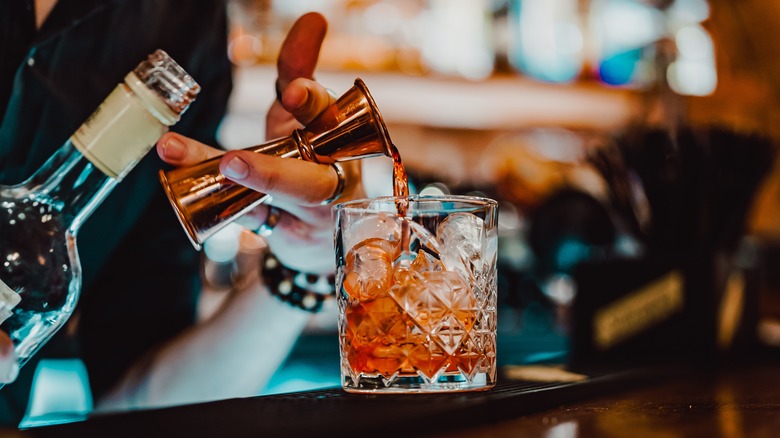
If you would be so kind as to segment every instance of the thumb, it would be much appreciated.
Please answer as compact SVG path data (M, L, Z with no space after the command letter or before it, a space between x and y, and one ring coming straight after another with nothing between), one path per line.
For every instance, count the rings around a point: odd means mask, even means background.
M312 11L302 16L293 24L282 45L277 61L278 89L283 91L291 81L300 77L312 79L318 59L321 46L327 31L327 22L321 14Z

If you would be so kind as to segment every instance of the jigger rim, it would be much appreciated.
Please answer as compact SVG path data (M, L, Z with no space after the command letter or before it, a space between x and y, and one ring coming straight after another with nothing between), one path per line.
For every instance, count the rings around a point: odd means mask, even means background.
M162 170L159 170L158 176L164 191L177 217L189 240L196 250L198 251L202 249L202 241L197 241L195 236L198 236L198 232L192 224L191 218L183 212L188 211L180 205L177 197L173 191L167 177L166 173Z
M369 106L370 106L372 114L374 114L386 151L385 150L387 156L392 156L392 146L393 144L391 139L383 117L373 97L364 81L359 77L355 79L354 85L359 88L364 95Z

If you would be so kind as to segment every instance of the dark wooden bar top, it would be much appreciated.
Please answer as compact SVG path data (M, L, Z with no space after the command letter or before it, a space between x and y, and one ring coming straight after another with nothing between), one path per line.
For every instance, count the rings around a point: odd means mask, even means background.
M699 373L692 370L649 385L560 406L514 419L434 436L457 438L474 437L663 437L667 438L702 437L743 438L780 437L780 361L765 362L736 365Z
M10 436L136 436L218 436L222 437L261 436L344 436L515 437L780 437L780 360L773 357L708 368L689 366L650 373L641 378L627 374L618 374L602 380L594 379L594 384L568 387L566 383L531 384L504 379L491 391L441 395L381 396L346 394L339 388L307 392L227 400L161 409L97 416L82 422L10 432ZM540 390L529 396L527 389L535 386ZM547 391L557 386L563 391Z

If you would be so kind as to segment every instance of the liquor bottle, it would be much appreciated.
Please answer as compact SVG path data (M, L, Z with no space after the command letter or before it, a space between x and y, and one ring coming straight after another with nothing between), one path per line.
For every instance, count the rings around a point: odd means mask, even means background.
M0 187L0 329L11 337L19 368L53 336L71 315L78 301L81 285L81 271L76 238L80 227L111 191L180 117L200 91L200 86L165 51L157 50L126 75L102 103L62 146L30 177L20 184Z

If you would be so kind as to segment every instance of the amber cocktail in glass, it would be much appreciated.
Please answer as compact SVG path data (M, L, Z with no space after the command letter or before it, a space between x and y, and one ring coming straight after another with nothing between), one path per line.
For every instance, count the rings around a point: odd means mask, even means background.
M485 390L496 384L496 300L497 204L491 199L476 197L443 195L436 196L388 197L347 202L334 207L336 225L337 289L339 293L339 329L342 387L349 392L372 393L415 393Z

